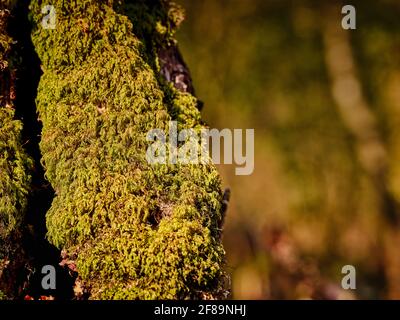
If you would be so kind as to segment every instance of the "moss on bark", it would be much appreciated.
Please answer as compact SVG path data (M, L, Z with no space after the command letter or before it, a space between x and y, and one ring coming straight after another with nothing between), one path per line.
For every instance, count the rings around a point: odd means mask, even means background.
M187 93L182 93L159 77L160 68L156 54L157 47L168 44L182 14L176 6L164 1L52 1L57 13L56 29L44 29L41 25L42 18L41 7L47 3L35 0L30 4L34 25L32 39L42 64L43 74L38 88L37 107L43 125L41 147L46 174L57 194L47 215L48 239L73 260L79 275L76 292L87 291L91 299L133 299L220 298L224 293L224 251L219 239L218 223L221 218L222 196L219 175L213 165L148 165L145 155L150 142L146 141L146 132L157 127L167 132L169 120L177 120L179 128L203 129L195 97Z
M22 123L15 119L14 101L16 96L15 87L16 70L18 61L14 54L13 48L14 42L8 32L8 23L15 1L2 1L0 5L0 291L0 299L17 297L23 281L21 277L21 270L24 266L25 255L21 243L23 224L27 203L27 199L30 186L32 162L23 148L21 139Z

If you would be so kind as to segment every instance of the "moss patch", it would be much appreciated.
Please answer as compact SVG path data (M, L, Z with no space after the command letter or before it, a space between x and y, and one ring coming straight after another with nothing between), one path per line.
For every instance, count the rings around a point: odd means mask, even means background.
M56 192L52 206L47 215L48 239L57 246L75 257L80 281L93 299L162 299L220 297L222 290L224 251L219 240L218 222L221 217L221 192L219 175L213 165L148 165L145 154L150 142L146 141L146 133L151 129L158 128L168 130L168 121L177 120L179 128L202 128L199 112L196 107L196 99L160 81L152 39L167 39L172 36L172 24L162 26L164 19L140 19L139 13L147 12L147 17L156 17L154 6L139 2L140 8L127 1L52 1L57 13L56 30L41 28L43 1L33 0L31 6L34 28L32 38L44 72L38 88L37 105L43 126L41 148L46 175ZM166 8L166 2L149 1L159 8ZM152 37L148 30L159 32L160 38ZM178 17L172 12L167 11L167 17Z
M16 1L5 1L0 4L0 288L6 293L0 292L0 299L5 297L5 293L12 298L18 290L16 278L19 268L23 266L24 255L20 249L21 232L27 204L27 198L30 188L32 162L23 149L21 139L22 123L14 118L15 114L14 108L16 68L18 61L13 54L12 47L14 43L13 39L9 36L7 28L11 13L10 10Z

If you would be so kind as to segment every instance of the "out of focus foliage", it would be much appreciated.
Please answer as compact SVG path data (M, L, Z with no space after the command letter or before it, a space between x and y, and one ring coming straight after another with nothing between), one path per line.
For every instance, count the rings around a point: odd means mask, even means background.
M400 4L397 0L375 1L352 1L357 11L357 30L341 30L341 2L329 1L330 7L323 1L208 0L200 1L182 0L187 17L178 36L183 53L191 70L198 96L206 102L203 114L210 125L219 128L255 128L255 172L250 176L235 176L233 167L221 166L225 184L232 188L233 199L230 205L224 239L233 278L233 298L400 298L400 238L396 227L386 211L398 216L397 204L400 198ZM363 159L371 158L373 151L364 147L372 137L352 130L351 123L363 123L362 113L345 109L341 103L352 102L354 97L362 102L357 106L367 113L374 128L374 143L386 156L374 166L383 168L377 176ZM336 76L332 64L350 62L354 67L349 71L353 84L338 92L333 82ZM340 289L342 265L354 265L357 270L357 290L351 292ZM328 19L337 29L337 40L326 28ZM333 52L340 45L349 47L344 56ZM337 14L335 19L325 14L329 11Z

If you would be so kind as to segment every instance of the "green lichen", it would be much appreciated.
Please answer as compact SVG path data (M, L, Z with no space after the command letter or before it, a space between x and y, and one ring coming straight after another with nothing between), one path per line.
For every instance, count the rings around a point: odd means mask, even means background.
M55 1L45 2L34 0L31 5L34 27L32 38L44 71L38 88L37 107L43 125L41 147L47 177L57 194L47 215L48 240L75 257L80 279L92 299L146 299L219 298L222 293L224 252L219 239L218 221L221 217L221 192L219 175L213 165L148 165L145 156L147 147L146 134L150 129L159 128L167 131L169 121L177 120L179 128L202 128L195 97L182 93L159 79L154 48L172 36L173 25L164 23L178 18L175 9L168 10L159 16L165 8L177 8L164 1ZM57 14L56 30L41 28L41 7L46 4L54 4ZM166 26L166 33L160 29L160 25ZM153 32L159 32L160 38L153 36Z

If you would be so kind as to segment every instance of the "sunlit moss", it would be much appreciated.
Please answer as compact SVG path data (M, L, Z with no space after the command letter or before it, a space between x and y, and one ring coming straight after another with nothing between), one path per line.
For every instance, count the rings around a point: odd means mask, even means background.
M158 78L157 61L154 51L156 46L171 39L173 24L167 22L178 19L177 8L165 2L154 1L151 6L145 2L125 3L121 1L53 1L57 14L56 30L41 28L41 1L36 0L30 4L34 22L32 38L44 72L38 88L37 106L43 126L41 148L46 174L57 194L47 215L48 238L55 245L66 250L71 255L76 254L79 276L93 299L122 299L189 298L219 297L222 291L224 251L219 240L218 223L221 211L221 192L219 175L213 165L165 165L151 166L146 162L145 153L149 144L146 140L147 131L154 128L167 129L169 120L177 120L180 128L201 128L200 116L194 97L179 92ZM163 11L170 12L165 19L160 15Z

